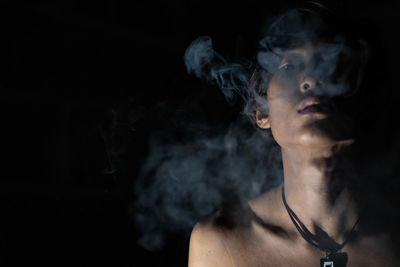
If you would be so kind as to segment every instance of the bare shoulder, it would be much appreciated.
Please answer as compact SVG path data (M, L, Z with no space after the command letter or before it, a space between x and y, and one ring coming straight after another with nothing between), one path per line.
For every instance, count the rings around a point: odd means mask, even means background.
M224 233L208 222L209 223L197 223L193 230L190 238L189 257L189 267L200 267L227 266L232 266L230 257L229 252L224 241Z
M244 233L250 229L251 216L241 207L236 207L233 209L225 210L221 210L214 214L211 218L206 221L197 223L193 229L190 240L189 255L189 267L211 267L216 266L220 267L229 266L235 266L237 253L232 254L232 249Z

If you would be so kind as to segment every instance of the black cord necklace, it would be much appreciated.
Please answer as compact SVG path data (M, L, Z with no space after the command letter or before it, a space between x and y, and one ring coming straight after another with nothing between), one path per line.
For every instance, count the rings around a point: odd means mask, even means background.
M320 267L333 267L346 266L347 260L347 253L338 253L344 246L347 242L354 231L359 221L358 218L350 232L342 244L335 247L327 248L329 247L322 247L309 236L309 231L305 232L298 224L295 220L299 220L295 213L291 210L286 201L284 187L282 184L282 200L290 218L297 230L304 239L312 246L322 251L326 254L326 257L320 259Z

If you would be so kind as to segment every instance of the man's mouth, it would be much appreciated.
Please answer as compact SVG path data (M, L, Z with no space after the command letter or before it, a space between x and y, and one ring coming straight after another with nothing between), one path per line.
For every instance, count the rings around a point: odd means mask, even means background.
M324 102L319 99L315 97L308 97L303 100L299 103L297 111L301 114L320 113L328 113L330 110L330 106L328 103Z

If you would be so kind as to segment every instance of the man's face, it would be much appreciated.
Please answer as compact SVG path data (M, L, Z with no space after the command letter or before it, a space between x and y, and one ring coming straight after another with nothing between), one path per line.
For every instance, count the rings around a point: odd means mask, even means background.
M307 45L297 48L288 50L284 52L267 89L267 96L269 111L268 116L269 126L276 141L281 147L290 146L329 146L338 142L347 142L354 137L352 128L353 124L350 118L342 114L332 99L332 95L339 95L344 93L343 86L346 86L346 68L339 66L338 53L337 58L323 55L327 47L324 43L316 45Z

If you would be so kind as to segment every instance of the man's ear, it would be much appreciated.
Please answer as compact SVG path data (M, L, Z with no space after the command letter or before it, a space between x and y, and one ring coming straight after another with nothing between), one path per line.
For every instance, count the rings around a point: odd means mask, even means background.
M270 127L270 123L268 115L263 114L263 113L258 110L257 110L255 115L255 119L256 123L260 128L265 129L269 129Z

